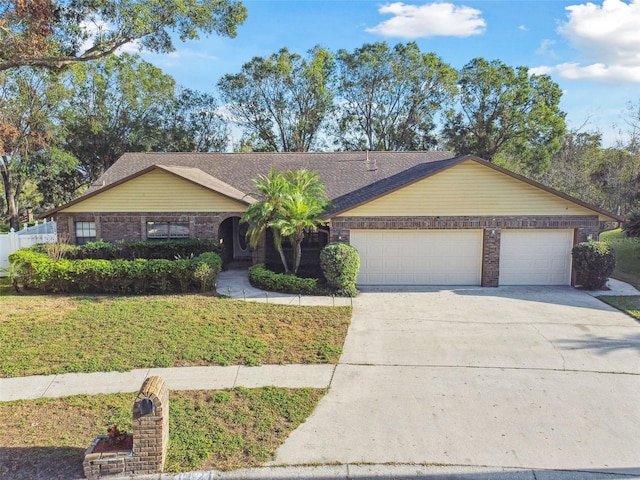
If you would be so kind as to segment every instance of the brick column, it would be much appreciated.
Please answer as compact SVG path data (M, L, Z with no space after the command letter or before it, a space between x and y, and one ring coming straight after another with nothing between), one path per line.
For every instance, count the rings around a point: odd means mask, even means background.
M481 285L484 287L495 287L499 286L499 270L500 248L500 242L501 232L499 228L486 228L483 232L483 244L482 267L482 278Z
M146 474L162 472L167 450L169 429L169 406L168 389L163 379L158 376L148 377L144 383L137 397L133 407L133 451L136 462L135 474Z

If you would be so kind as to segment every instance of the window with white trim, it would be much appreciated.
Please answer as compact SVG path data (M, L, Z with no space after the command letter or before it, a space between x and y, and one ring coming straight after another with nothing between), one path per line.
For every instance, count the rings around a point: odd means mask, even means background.
M179 222L157 222L151 221L147 223L147 240L173 240L189 238L189 223Z
M75 223L75 237L76 245L82 245L96 240L96 233L95 222L85 221L79 221Z

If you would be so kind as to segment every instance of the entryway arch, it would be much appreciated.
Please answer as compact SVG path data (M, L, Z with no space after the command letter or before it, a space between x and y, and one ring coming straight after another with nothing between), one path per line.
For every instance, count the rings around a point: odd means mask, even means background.
M225 264L235 261L250 260L252 257L252 252L246 240L246 235L247 223L240 223L240 216L231 216L226 219L220 224L218 236L222 249L222 259Z

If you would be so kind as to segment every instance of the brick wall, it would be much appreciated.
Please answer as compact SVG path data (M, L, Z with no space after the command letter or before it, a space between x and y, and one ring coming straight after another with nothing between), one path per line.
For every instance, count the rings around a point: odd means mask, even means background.
M60 239L68 240L70 244L75 244L75 234L74 223L78 221L86 221L95 222L97 239L112 242L120 240L129 241L146 240L146 222L152 221L161 222L176 222L189 223L190 237L218 241L220 224L229 217L242 217L243 212L230 212L208 213L199 212L185 213L161 213L147 212L145 213L58 213L55 217L58 227L58 234Z

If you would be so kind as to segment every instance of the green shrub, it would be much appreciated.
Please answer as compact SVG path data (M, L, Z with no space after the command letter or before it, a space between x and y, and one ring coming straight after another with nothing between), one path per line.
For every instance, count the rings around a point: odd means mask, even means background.
M640 208L636 208L627 215L626 221L622 224L622 230L627 237L640 237Z
M322 270L328 285L332 289L334 289L336 294L347 296L353 296L357 295L356 281L360 266L360 258L357 250L353 247L345 243L332 243L323 248L320 254L320 262Z
M613 271L616 263L614 250L611 246L604 242L597 242L593 241L580 243L574 246L572 250L573 263L576 273L576 277L577 284L588 290L595 290L605 287L607 280Z
M64 250L64 257L75 260L86 259L105 260L124 259L131 260L140 258L145 259L159 259L174 260L178 258L192 258L207 252L213 252L220 253L219 244L211 240L195 239L184 239L186 240L162 241L140 241L118 242L112 243L100 240L78 246L70 245ZM36 252L47 253L49 247L45 244L30 247Z
M273 272L265 267L263 264L258 264L249 268L249 280L255 287L270 291L286 293L301 294L310 294L315 292L317 284L317 279L309 278L301 278L296 276Z
M86 259L76 260L62 259L55 261L45 254L28 249L22 249L10 255L10 263L20 269L19 276L25 288L33 288L47 292L82 293L88 292L98 293L134 294L184 292L210 288L222 267L222 260L216 252L207 252L193 258L173 260L159 259L110 260L98 259ZM206 277L202 274L206 269Z

